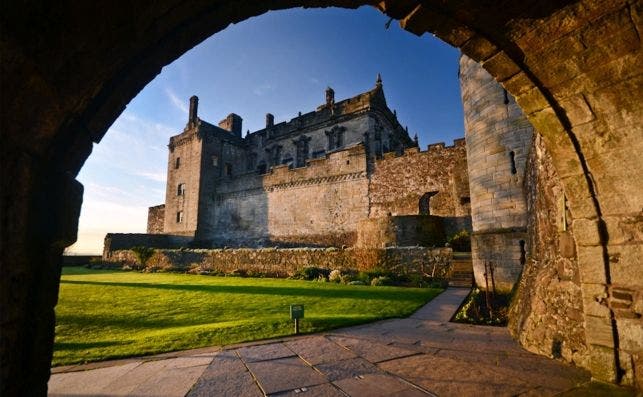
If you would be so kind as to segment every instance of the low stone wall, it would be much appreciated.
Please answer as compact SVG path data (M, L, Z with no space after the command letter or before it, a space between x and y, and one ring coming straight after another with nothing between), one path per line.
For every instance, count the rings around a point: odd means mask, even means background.
M185 247L193 241L193 236L185 236L161 234L127 233L108 233L104 240L103 260L108 261L112 260L111 255L114 251L127 250L137 246L143 246L157 248L163 248L167 249Z
M188 271L195 268L204 271L229 273L238 269L250 273L260 273L278 277L292 276L304 267L313 266L330 269L354 269L362 271L376 268L401 273L411 273L434 274L438 276L446 276L450 268L453 251L449 248L399 247L389 248L349 248L345 249L329 248L292 248L238 249L158 249L146 265L149 270L157 270ZM137 263L136 255L130 250L118 250L110 253L109 258L110 262L120 262L124 265L133 265Z
M62 266L80 266L88 264L93 260L98 260L102 257L99 255L63 255L62 260Z

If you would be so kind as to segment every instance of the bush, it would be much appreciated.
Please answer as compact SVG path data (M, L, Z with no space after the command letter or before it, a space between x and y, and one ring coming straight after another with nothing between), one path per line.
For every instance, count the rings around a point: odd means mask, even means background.
M383 286L392 285L393 283L391 279L389 277L385 276L379 276L381 277L376 277L371 280L371 286Z
M448 244L454 251L461 252L471 252L471 238L469 234L466 230L461 230L455 234L447 239Z
M337 269L335 269L329 273L328 280L331 282L339 283L341 280L341 271Z
M226 274L226 276L233 277L246 277L247 275L247 274L246 270L242 269L236 269Z
M325 278L329 276L330 270L328 269L312 266L308 266L299 270L292 278L307 280L317 280L321 277Z
M154 248L143 246L138 246L131 248L131 250L135 255L137 259L140 266L145 267L148 261L153 255L155 252Z

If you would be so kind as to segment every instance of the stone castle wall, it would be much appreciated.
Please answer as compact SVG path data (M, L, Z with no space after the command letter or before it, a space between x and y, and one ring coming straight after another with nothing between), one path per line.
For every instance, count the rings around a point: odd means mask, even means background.
M338 246L355 244L357 223L368 216L368 185L366 171L366 155L363 146L359 145L328 154L323 158L311 160L306 167L292 169L285 165L275 167L268 173L262 176L250 174L219 184L213 201L214 213L212 221L214 233L211 238L219 245L237 246L242 245L252 246L267 244Z
M460 78L465 120L465 131L473 232L472 241L472 257L475 279L478 286L485 288L486 284L492 285L490 279L493 267L494 284L499 290L509 291L519 279L522 270L526 239L527 211L523 186L526 162L533 133L532 127L513 98L478 63L462 55L460 62Z
M163 234L164 230L165 210L165 205L156 205L158 206L149 207L148 211L147 234Z
M585 330L578 258L575 248L574 232L570 222L569 210L565 204L565 196L560 179L556 173L550 156L546 151L540 136L536 134L528 161L525 182L529 212L528 219L527 260L510 311L509 329L514 337L519 340L524 347L533 352L555 358L560 358L584 367L588 366L588 353Z
M229 273L238 269L251 274L258 273L281 277L292 276L305 267L314 266L329 269L351 269L365 271L377 268L401 273L432 274L447 274L451 265L452 253L450 248L431 249L422 247L382 248L350 248L346 249L330 248L308 248L218 249L199 250L191 249L173 250L163 249L157 250L147 264L148 269L185 271L195 268L204 271ZM108 261L132 265L137 263L136 255L130 250L113 251Z
M369 188L370 200L370 210L369 217L374 218L391 215L416 215L421 213L439 216L444 218L445 233L449 236L462 229L471 231L470 214L470 198L465 141L461 139L455 141L453 146L446 146L442 143L429 145L425 152L415 148L406 149L402 155L388 153L374 162Z

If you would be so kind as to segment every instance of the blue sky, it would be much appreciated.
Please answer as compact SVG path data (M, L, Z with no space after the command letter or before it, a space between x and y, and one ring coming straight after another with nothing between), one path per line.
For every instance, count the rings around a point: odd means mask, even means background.
M464 135L462 110L457 72L459 51L428 34L418 37L402 30L395 20L386 30L387 17L369 6L355 10L331 9L296 9L269 13L231 26L206 40L169 65L132 100L91 155L77 178L86 186L79 227L79 241L68 250L75 253L101 253L104 235L108 232L146 232L147 207L164 203L168 137L180 133L187 120L188 97L199 95L199 117L214 124L233 111L243 117L243 131L263 128L266 112L274 113L276 122L292 119L299 112L309 112L324 102L324 91L327 86L334 88L337 101L373 88L377 73L382 75L384 89L389 107L396 110L401 123L408 126L411 137L417 132L423 149L430 143L443 141L448 144Z

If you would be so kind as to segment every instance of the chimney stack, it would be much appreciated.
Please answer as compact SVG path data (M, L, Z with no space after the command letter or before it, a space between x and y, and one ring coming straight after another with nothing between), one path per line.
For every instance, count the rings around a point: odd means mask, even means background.
M335 101L334 98L334 91L332 88L328 87L327 86L326 93L326 105L329 107L333 106Z
M218 126L223 129L227 130L231 132L241 138L242 126L242 119L238 114L230 113L225 119L220 121Z
M198 115L198 97L193 95L190 99L189 114L189 118L188 122L191 124L195 124L197 122L198 118L197 113Z
M272 113L267 113L265 119L266 124L265 127L268 128L274 126L274 115L270 114Z

